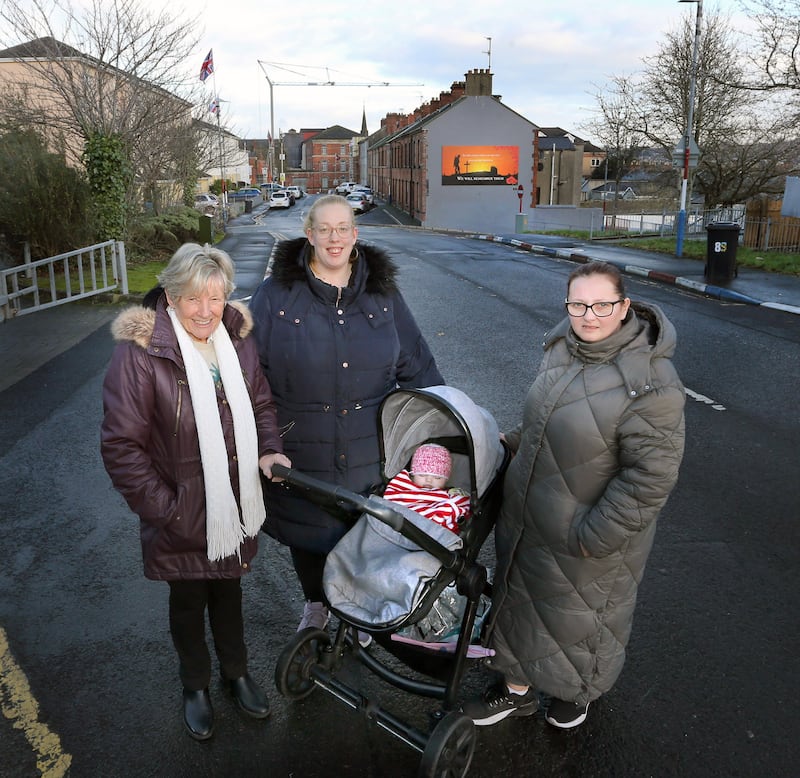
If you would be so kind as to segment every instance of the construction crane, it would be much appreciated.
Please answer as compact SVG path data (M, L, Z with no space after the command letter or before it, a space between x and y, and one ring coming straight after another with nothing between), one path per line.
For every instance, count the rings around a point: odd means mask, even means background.
M302 65L291 65L284 63L273 63L256 60L263 72L269 86L270 102L270 162L274 171L274 140L275 136L273 86L324 86L333 87L337 86L356 87L393 87L424 86L420 83L397 84L386 81L366 82L342 82L331 79L330 74L330 69L326 67L322 68ZM324 70L326 75L326 81L289 81L283 82L273 81L266 70L265 65L301 76L305 74L290 68L303 68L307 70L313 70L317 69Z

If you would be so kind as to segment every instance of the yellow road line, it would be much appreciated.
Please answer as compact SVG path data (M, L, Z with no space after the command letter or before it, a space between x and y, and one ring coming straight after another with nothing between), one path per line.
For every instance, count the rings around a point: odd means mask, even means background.
M60 778L66 775L72 761L72 756L62 750L58 735L50 731L46 725L38 721L39 707L31 692L27 679L12 656L5 631L0 626L0 710L6 719L10 720L15 729L21 730L36 754L37 767L42 778Z

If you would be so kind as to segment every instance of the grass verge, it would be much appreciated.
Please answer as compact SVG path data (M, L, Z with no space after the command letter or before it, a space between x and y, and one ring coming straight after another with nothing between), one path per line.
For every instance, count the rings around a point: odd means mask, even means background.
M128 267L127 272L129 292L130 295L143 295L158 284L157 275L166 267L168 260L163 261L155 261L136 265Z
M800 276L800 253L783 253L775 251L759 251L740 245L737 249L736 259L740 266L753 268L787 275ZM603 240L625 247L675 256L676 241L674 237L656 237L628 238L620 236L610 240L605 236ZM705 262L707 243L705 239L701 240L689 239L683 243L683 257ZM591 235L586 231L554 231L547 234L556 234L588 241Z

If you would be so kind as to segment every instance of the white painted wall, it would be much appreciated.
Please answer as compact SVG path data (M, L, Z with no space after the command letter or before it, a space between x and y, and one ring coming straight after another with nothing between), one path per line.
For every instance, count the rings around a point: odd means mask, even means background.
M534 124L490 96L465 97L426 127L428 139L428 191L426 219L422 226L486 232L513 232L519 208L516 186L477 185L457 186L441 186L442 146L454 145L517 146L519 150L519 177L524 188L523 211L527 211L532 184Z

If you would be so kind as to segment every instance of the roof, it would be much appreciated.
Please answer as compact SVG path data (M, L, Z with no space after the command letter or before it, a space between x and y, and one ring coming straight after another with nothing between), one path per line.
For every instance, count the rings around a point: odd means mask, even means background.
M377 138L381 131L377 131L370 138L371 142L370 147L375 148L394 141L409 134L414 134L424 127L440 118L444 113L467 101L473 101L477 99L491 99L508 111L520 117L534 128L533 122L507 106L494 96L484 95L465 95L443 106L393 133L381 138Z
M121 74L125 77L147 85L149 89L158 91L176 101L183 103L188 106L193 105L190 101L171 92L162 86L152 83L110 63L84 53L67 44L47 35L0 51L0 60L30 60L34 59L48 61L70 59L77 59L92 63L93 67L108 72Z
M358 133L352 130L345 128L340 125L334 125L323 130L314 135L309 139L314 140L335 140L350 139L354 137L359 137Z
M0 59L16 59L27 58L50 59L56 56L60 57L88 59L97 61L65 43L48 36L35 39L0 51Z

